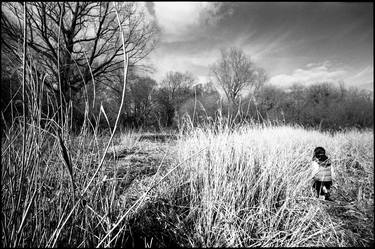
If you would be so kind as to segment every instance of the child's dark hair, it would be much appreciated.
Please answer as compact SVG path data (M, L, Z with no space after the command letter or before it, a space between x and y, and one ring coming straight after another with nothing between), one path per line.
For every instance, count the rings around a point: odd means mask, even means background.
M326 152L324 148L322 147L316 147L314 150L313 160L315 158L316 158L320 161L325 161L328 157L326 156Z

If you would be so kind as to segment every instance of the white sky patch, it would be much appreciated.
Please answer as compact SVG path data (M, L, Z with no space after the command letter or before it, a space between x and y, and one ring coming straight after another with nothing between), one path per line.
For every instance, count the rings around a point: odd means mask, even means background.
M200 83L205 84L211 81L210 77L206 75L199 75L197 78L197 82Z
M217 15L219 8L219 4L210 2L154 2L154 6L155 14L157 21L161 29L164 34L164 39L169 41L184 40L185 36L190 31L195 28L199 28L200 24L205 21L212 24L219 19Z
M328 61L325 61L321 63L309 63L305 66L308 68L313 68L323 66L327 68L328 67L332 66L332 63L331 62L327 60Z
M323 63L315 64L310 63L306 69L298 69L294 70L292 74L281 74L274 76L270 78L269 83L275 85L282 87L288 87L295 83L301 83L305 85L310 85L315 83L326 82L337 82L341 80L344 80L346 75L347 75L347 71L340 69L332 69L328 61Z
M284 47L289 45L286 41L289 36L290 32L286 32L282 34L277 34L276 36L272 36L261 42L249 44L245 44L244 48L252 53L248 53L256 60L258 60L268 56L269 55L279 51L283 49Z
M180 56L176 56L170 55L172 56L163 56L157 57L154 59L152 61L156 69L156 71L153 76L158 82L162 81L162 79L166 76L167 72L172 71L177 72L183 72L181 73L188 71L188 67L186 65L186 60L182 59Z
M153 75L154 78L159 82L164 78L167 72L171 71L175 71L184 72L189 71L195 75L196 75L199 80L199 83L204 83L208 81L209 71L209 66L217 61L220 55L220 50L209 50L198 53L191 54L187 53L181 53L180 50L177 54L172 51L168 53L163 49L154 52L150 57L150 60L155 68L156 69Z
M374 86L373 88L374 71L373 67L369 66L367 66L359 72L353 76L348 78L346 81L348 86L357 86L373 90Z

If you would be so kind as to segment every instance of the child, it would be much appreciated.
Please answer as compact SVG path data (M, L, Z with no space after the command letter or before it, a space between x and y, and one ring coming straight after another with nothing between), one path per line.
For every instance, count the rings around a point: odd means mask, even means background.
M334 178L334 173L331 164L330 159L326 155L325 149L322 147L315 147L312 162L312 168L313 174L312 172L314 182L313 187L317 192L317 198L323 198L331 201L329 192L332 185L332 182Z

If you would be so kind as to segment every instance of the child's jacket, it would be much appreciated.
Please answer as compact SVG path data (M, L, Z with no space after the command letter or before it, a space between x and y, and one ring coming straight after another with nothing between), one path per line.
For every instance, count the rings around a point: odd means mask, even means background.
M328 159L322 162L321 162L315 158L312 163L314 175L313 179L317 181L322 181L326 182L328 181L332 181L334 177L333 174L333 169L332 169L330 160Z

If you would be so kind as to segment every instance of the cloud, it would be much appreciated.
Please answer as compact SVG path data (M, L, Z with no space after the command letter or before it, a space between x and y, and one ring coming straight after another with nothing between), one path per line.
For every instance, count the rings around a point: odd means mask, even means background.
M164 39L168 41L184 40L195 30L200 29L204 25L211 25L216 24L221 17L220 11L221 3L205 2L154 2L153 9L155 15L158 23L164 35Z
M305 66L308 68L313 68L320 67L322 66L326 68L332 66L332 63L331 62L327 60L328 61L325 61L321 63L322 62L318 63L309 63Z
M373 79L374 75L373 67L369 66L367 66L358 73L349 79L351 81L369 81Z
M282 87L288 87L295 83L301 83L305 85L308 85L319 82L337 82L345 79L343 78L347 75L347 71L343 69L336 69L332 68L331 63L328 61L321 63L311 63L307 64L307 68L303 69L299 68L293 71L292 74L282 74L276 75L270 78L269 83L275 85Z
M205 51L198 53L193 53L189 50L186 54L185 51L168 51L166 47L157 51L155 51L151 57L151 60L156 70L153 76L158 82L163 79L168 71L177 71L182 72L189 71L198 77L199 81L206 81L206 76L207 78L209 72L208 67L213 63L214 63L220 51L210 50Z
M346 80L348 86L356 86L362 88L370 89L373 90L373 85L374 71L372 66L367 66L361 70L356 74L354 76L350 77Z

